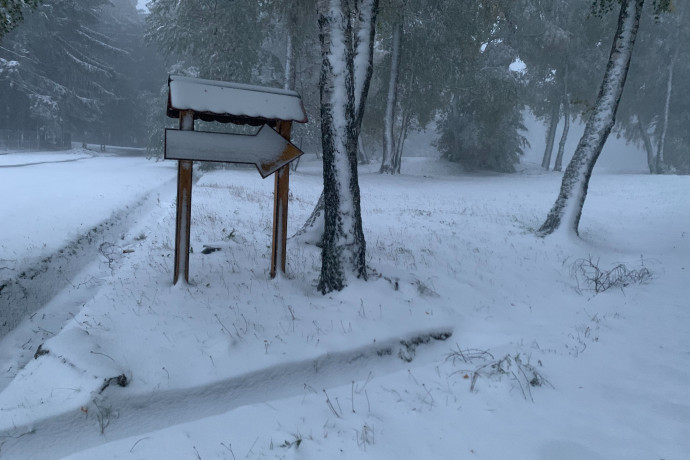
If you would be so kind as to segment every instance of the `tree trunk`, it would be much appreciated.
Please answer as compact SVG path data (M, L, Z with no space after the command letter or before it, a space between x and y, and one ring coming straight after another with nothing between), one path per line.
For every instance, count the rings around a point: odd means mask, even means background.
M319 22L322 62L320 82L324 188L324 231L322 243L322 265L318 288L324 294L336 290L342 290L347 284L349 276L353 275L359 278L367 278L365 258L366 245L363 233L357 170L357 138L360 131L356 125L354 71L354 52L349 0L319 0Z
M358 134L361 129L362 120L364 115L370 84L373 73L373 60L375 36L375 29L379 6L379 0L358 0L355 5L356 21L354 35L355 52L354 61L355 108L356 124Z
M637 115L637 123L643 143L647 157L647 161L650 174L656 174L656 165L654 153L651 141L649 136L647 123L642 120L641 116Z
M407 103L401 104L402 110L400 129L395 145L395 154L393 163L394 169L394 174L400 174L401 170L402 155L410 124L411 116L411 104L408 97ZM414 77L413 73L409 72L407 76L407 81L403 83L404 87L403 95L403 100L406 100L404 96L408 96L408 90L411 88Z
M675 39L675 50L668 67L667 87L662 128L658 141L656 160L655 171L658 175L664 172L664 156L665 142L667 133L670 108L671 96L673 86L674 68L676 62L678 58L680 47L680 25L682 21L683 12L681 11L678 21L678 27Z
M554 171L562 171L562 162L570 125L570 109L568 89L567 81L568 77L568 69L566 64L563 82L564 81L563 110L564 123L563 130L559 144L556 160L555 159Z
M384 117L383 148L383 154L381 167L379 173L395 174L394 164L395 150L394 129L397 86L399 71L401 41L403 24L400 18L393 26L391 65L386 110Z
M554 145L557 126L559 121L560 113L560 102L554 104L549 120L549 126L547 131L546 144L542 162L542 167L548 171L550 167L551 158Z
M564 104L564 125L562 135L559 143L559 147L554 167L554 171L562 171L562 164L564 153L565 146L567 139L569 131L570 125L569 105L567 101Z
M362 164L368 164L370 163L370 159L367 153L362 140L361 134L358 138L358 159L361 165Z
M397 139L395 152L393 162L393 174L400 174L401 170L401 160L409 126L410 122L410 111L409 107L405 107L402 114L401 121L400 132Z
M539 236L546 236L560 229L578 235L578 228L591 174L608 136L615 122L615 117L627 76L644 0L622 0L616 33L604 77L593 112L586 125L584 133L572 158L564 174L559 195L544 223L537 232Z
M291 90L295 90L296 86L296 72L295 49L295 36L297 24L297 19L293 10L287 14L286 22L287 21L286 53L285 74L285 78L284 89Z
M357 0L355 4L355 25L353 33L353 40L356 53L353 59L354 69L355 105L356 111L355 115L357 136L359 136L373 71L373 54L376 20L379 9L379 0ZM294 236L312 232L324 228L323 220L325 200L322 193L310 217ZM310 218L315 215L315 219Z

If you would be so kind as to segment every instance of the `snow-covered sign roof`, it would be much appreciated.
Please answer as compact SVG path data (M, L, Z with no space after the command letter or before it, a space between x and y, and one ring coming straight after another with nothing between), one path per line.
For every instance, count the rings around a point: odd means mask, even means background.
M299 94L294 91L265 87L177 76L169 76L168 117L179 118L179 112L185 110L191 110L195 112L195 118L200 118L205 121L229 122L243 124L260 125L273 120L291 121L304 123L308 120Z

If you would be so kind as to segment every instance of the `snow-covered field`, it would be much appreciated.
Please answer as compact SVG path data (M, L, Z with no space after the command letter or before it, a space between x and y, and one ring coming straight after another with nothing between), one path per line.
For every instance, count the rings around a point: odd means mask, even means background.
M214 459L269 458L476 459L509 460L690 459L690 177L594 174L581 225L581 239L537 238L530 231L540 225L558 192L561 176L528 166L515 175L461 174L454 166L431 159L404 159L402 176L378 176L375 166L363 168L360 179L370 280L354 282L343 292L322 296L314 289L321 259L318 248L289 240L287 278L268 279L273 183L249 167L204 173L193 187L191 285L171 287L174 222L174 165L133 158L88 158L80 161L0 169L4 193L2 259L43 266L44 283L29 283L24 290L0 291L2 311L59 277L64 288L39 305L0 341L0 459ZM291 178L290 235L306 220L321 189L320 165L311 156ZM606 271L620 264L648 278L596 294L580 271L585 259ZM56 253L73 249L82 262L67 276ZM16 266L0 272L10 283L21 284ZM225 249L205 255L200 252L210 242Z

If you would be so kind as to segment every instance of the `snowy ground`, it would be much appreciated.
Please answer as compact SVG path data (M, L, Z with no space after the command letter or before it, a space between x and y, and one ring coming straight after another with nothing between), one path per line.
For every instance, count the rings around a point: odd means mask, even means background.
M33 314L54 296L68 286L97 284L98 275L92 272L89 277L78 282L73 278L87 266L95 262L104 242L117 240L142 218L146 218L146 210L150 209L161 194L168 195L175 190L175 166L170 164L157 164L142 157L120 157L84 149L78 149L68 152L0 153L0 174L4 199L0 201L0 215L2 219L2 239L0 243L0 311L4 312L0 326L0 338L26 316ZM76 298L84 294L83 289Z
M690 312L687 299L690 292L690 177L594 174L581 225L581 239L537 238L532 235L556 197L561 177L528 166L519 175L459 174L456 167L430 159L405 159L401 177L379 176L374 166L361 171L361 187L370 280L353 282L346 290L323 297L314 290L320 262L319 248L288 241L288 277L268 279L273 183L250 168L205 173L193 187L191 285L171 287L174 217L173 165L132 158L92 158L58 165L0 169L3 188L22 170L37 183L18 192L6 186L3 220L3 259L44 263L44 279L62 276L55 254L72 247L84 261L61 290L0 341L0 458L7 459L191 459L298 458L606 460L610 459L690 459ZM290 234L306 219L320 191L320 166L311 156L291 178ZM621 263L631 270L650 270L651 279L597 293L589 289L583 276L573 276L573 267L590 258L603 270ZM45 223L31 220L42 214L52 215L65 230L45 232ZM72 189L68 200L50 201L52 190ZM222 243L223 251L202 255L203 244ZM76 178L93 177L79 193ZM64 201L76 206L68 212L56 214ZM11 307L4 290L0 294L3 310ZM95 244L83 239L90 229Z

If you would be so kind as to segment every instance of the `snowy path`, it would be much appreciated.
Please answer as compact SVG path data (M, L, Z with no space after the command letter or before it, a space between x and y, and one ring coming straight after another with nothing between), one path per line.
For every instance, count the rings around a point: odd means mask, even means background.
M0 212L9 217L2 222L0 282L0 390L4 389L16 374L32 357L37 346L60 331L97 292L104 279L111 275L109 264L99 249L104 242L114 242L120 246L130 245L140 221L154 211L160 195L174 195L174 172L166 165L143 160L85 156L80 153L39 153L26 154L4 154L3 163L21 165L28 156L56 160L43 162L41 166L23 168L23 172L11 171L0 172L3 187L12 198L0 204ZM28 205L41 207L39 215L22 208L24 202L38 195L41 199ZM130 174L113 181L107 180L113 172L121 176L120 168L132 169ZM66 179L50 191L51 176ZM79 212L74 212L66 200L81 204ZM59 169L64 166L65 161L71 163L68 170ZM32 244L36 239L44 241L42 245ZM26 327L16 327L23 321L27 323ZM102 195L103 191L110 192L108 196ZM84 233L74 233L81 228ZM95 183L100 190L94 191ZM76 167L75 161L83 163Z
M117 241L151 205L152 194L169 193L174 189L174 172L169 165L158 164L141 159L83 156L83 154L47 153L3 155L5 167L24 167L0 172L3 195L11 198L0 203L0 213L3 217L0 250L0 313L0 337L16 326L21 319L39 309L64 287L68 286L74 276L89 263L97 259L99 245L106 241ZM30 166L24 162L28 157L55 158L55 161L42 161Z
M124 238L140 217L151 211L156 201L155 197L161 193L170 194L174 189L173 181L169 181L151 191L152 195L141 197L125 205L120 209L115 209L110 217L91 228L84 234L80 235L51 254L47 254L39 260L33 260L29 257L21 257L17 266L12 272L17 273L14 277L5 275L4 279L0 279L0 320L0 338L13 329L23 319L41 308L65 287L98 284L97 280L107 272L107 265L102 248L103 244L113 244L118 248L127 243ZM99 260L100 255L100 265L105 265L89 271L88 277L83 280L73 280L87 265Z
M80 161L87 158L76 158L74 159L70 159L50 161L34 162L17 164L7 165L0 165L0 168L16 168L33 166L40 165L48 164L67 163L75 162Z
M9 270L18 269L33 259L47 256L111 217L115 211L122 209L142 198L162 184L175 178L174 165L169 163L155 163L142 158L94 157L89 154L77 153L70 154L60 153L39 153L28 154L9 154L3 156L0 165L15 166L30 163L40 163L31 166L0 169L0 190L7 199L0 202L0 214L2 218L2 241L0 245L0 259L11 262L2 264Z

